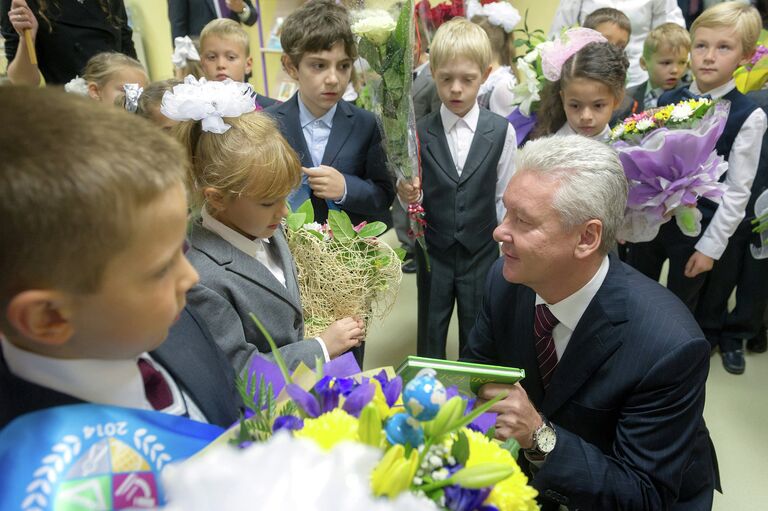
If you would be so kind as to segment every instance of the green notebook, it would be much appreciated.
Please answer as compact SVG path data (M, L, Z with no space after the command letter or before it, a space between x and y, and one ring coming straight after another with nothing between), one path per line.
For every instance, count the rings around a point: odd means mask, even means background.
M404 362L397 368L396 373L402 377L404 384L413 379L421 369L428 368L435 370L437 379L441 381L445 387L456 386L461 394L474 397L481 386L487 383L515 384L526 376L523 369L492 365L444 360L413 356L408 356Z

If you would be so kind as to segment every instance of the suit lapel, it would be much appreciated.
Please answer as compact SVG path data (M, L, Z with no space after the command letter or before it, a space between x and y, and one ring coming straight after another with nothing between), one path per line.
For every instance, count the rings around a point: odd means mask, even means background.
M626 291L624 271L618 258L611 257L609 270L604 282L582 316L553 375L543 403L542 410L547 417L553 415L604 363L623 342L620 324L626 321L626 306L625 301Z
M455 182L459 182L459 176L449 148L442 122L441 116L438 110L433 116L432 121L427 129L430 137L426 144L426 149L437 163L440 169Z
M478 125L469 150L460 179L460 183L468 180L471 176L480 166L490 154L493 144L493 136L494 129L491 123L484 123L483 119L485 112L481 109L478 121ZM486 128L481 128L484 124Z
M337 102L337 109L333 119L333 126L331 130L330 136L323 155L321 163L324 165L334 166L332 164L343 146L352 133L354 125L354 113L348 104L344 100Z
M301 161L302 166L309 168L314 166L311 155L306 144L299 118L298 93L297 93L277 109L275 113L278 117L282 117L283 134L291 147L296 150Z

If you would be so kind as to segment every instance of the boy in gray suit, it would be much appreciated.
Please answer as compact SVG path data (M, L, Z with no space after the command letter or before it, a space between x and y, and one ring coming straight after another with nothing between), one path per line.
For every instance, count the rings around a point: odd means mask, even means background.
M491 234L505 212L501 198L514 169L516 142L514 130L504 118L477 106L477 96L480 86L490 73L491 47L486 33L479 27L464 19L455 19L441 26L432 41L430 66L442 104L440 108L420 120L417 126L421 149L423 188L417 178L413 184L398 182L398 194L403 203L422 201L426 213L427 226L425 235L431 268L430 272L422 255L416 250L418 269L418 355L445 359L447 332L455 301L458 307L460 348L464 348L481 302L485 277L499 253Z

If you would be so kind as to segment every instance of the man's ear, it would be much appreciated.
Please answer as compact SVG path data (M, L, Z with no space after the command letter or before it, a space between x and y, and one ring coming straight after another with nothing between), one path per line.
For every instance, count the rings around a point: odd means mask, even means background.
M281 63L284 70L292 79L298 81L298 70L296 66L288 55L284 53L281 57Z
M100 94L98 85L94 82L88 82L87 87L88 92L88 96L92 99L96 100L100 100Z
M583 259L591 255L599 250L602 241L603 231L603 226L601 221L597 219L593 219L586 222L586 224L582 227L578 243L575 248L575 255L577 259Z
M225 197L221 190L217 189L213 187L204 187L203 190L203 194L206 204L209 205L211 210L217 212L222 211L226 209L225 204Z
M47 346L61 346L69 340L74 333L74 327L71 319L71 300L67 294L58 291L44 290L28 290L20 293L12 298L6 310L7 320L11 327L22 337Z

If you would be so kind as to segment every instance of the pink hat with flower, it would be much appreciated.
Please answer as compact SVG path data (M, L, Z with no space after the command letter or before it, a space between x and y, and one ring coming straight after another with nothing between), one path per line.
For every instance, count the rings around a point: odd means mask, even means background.
M602 34L594 30L586 28L579 27L567 30L561 36L556 38L551 44L543 45L541 49L542 67L542 72L546 79L553 82L559 80L561 75L563 65L568 59L584 47L591 43L596 42L604 43L609 41Z

